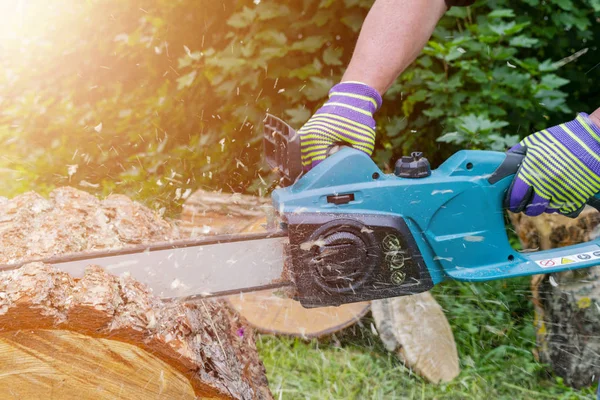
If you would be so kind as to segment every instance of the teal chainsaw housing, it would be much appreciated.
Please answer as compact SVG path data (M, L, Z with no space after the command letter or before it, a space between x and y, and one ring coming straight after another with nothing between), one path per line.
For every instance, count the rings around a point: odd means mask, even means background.
M484 281L589 267L600 264L600 240L556 249L525 253L517 252L511 247L506 230L503 199L523 156L491 151L458 151L427 176L418 178L404 178L391 174L384 174L364 152L347 147L330 156L290 185L272 192L272 204L287 224L292 248L293 272L304 306L322 305L322 299L340 293L341 299L327 300L333 304L387 297L395 290L394 295L412 294L424 291L447 279L466 281ZM377 277L370 280L361 275L358 281L351 275L370 262ZM338 286L316 283L325 273L336 274ZM392 234L394 247L384 242ZM375 236L369 239L364 233L374 231ZM354 254L359 247L367 256ZM318 229L329 224L329 230ZM350 231L345 237L338 233Z

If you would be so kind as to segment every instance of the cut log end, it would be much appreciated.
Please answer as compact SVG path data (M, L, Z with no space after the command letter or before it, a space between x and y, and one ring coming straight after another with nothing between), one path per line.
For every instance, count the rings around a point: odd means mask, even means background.
M453 333L441 307L429 292L413 295L373 301L371 307L379 335L388 350L396 353L410 368L433 383L447 382L457 377L460 371L458 355Z
M47 265L34 262L14 271L0 273L0 327L0 365L2 386L10 388L9 382L23 382L17 388L27 395L68 397L77 387L81 387L80 398L114 398L114 391L121 390L124 398L149 398L144 394L164 393L165 398L234 398L238 399L271 398L264 375L264 368L257 357L251 330L222 304L208 301L196 305L166 304L154 297L141 285L132 279L114 277L99 267L90 267L80 281ZM15 371L26 371L29 377L13 376ZM38 378L42 384L31 385Z
M347 304L336 307L325 307L313 309L307 309L301 306L299 302L279 295L277 290L267 290L258 292L237 295L228 297L229 304L253 326L259 331L265 333L286 335L307 338L316 338L337 332L354 324L367 313L370 307L370 303L366 302Z
M25 399L44 398L143 399L154 398L159 395L165 398L194 399L197 393L183 373L151 353L133 345L115 340L93 337L69 330L50 330L38 329L0 332L0 381L11 397Z

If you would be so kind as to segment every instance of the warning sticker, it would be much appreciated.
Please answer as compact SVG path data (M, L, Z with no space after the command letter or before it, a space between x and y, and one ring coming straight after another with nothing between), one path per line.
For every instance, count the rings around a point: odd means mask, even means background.
M577 263L586 262L590 260L600 260L600 249L595 251L582 253L566 256L547 259L536 260L536 262L540 267L544 268L548 268L562 265L573 264Z

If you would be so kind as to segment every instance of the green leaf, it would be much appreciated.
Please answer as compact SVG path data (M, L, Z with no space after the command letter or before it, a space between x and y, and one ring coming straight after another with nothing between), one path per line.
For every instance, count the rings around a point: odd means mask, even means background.
M562 78L555 74L546 74L542 77L541 82L541 84L551 89L555 89L565 85L569 83L569 80Z
M290 109L285 110L285 114L290 117L287 122L294 126L300 126L304 124L310 118L311 114L310 110L302 106L298 106L298 107Z
M364 17L362 13L355 12L353 13L348 14L341 18L341 22L352 30L352 31L357 32L361 29L364 19Z
M206 65L218 67L228 72L238 68L245 65L248 62L242 58L231 56L225 56L221 57L215 57L207 58L205 62Z
M501 128L508 125L508 122L504 121L494 121L489 119L483 115L468 114L464 116L457 118L458 126L460 129L470 134L482 133L488 132L492 130Z
M497 9L488 14L488 18L492 19L497 18L504 18L515 17L515 15L514 10L510 9Z
M501 22L503 23L490 24L489 27L490 30L500 36L501 36L505 35L508 30L513 28L517 24L513 21L507 23Z
M445 16L456 18L460 18L462 19L467 18L468 14L468 11L466 7L453 7L445 13Z
M461 48L452 48L444 58L445 60L449 62L457 59L461 57L462 57L465 52L465 50Z
M312 76L318 75L320 73L322 65L319 63L313 63L301 67L293 69L289 71L289 78L298 78L304 80Z
M450 132L446 133L439 137L437 139L438 142L451 143L460 144L464 142L466 138L464 135L456 131L452 132Z
M538 44L540 41L539 39L528 37L524 35L520 35L515 37L514 37L510 40L509 44L512 46L530 48Z
M544 72L554 71L557 69L556 64L552 60L548 59L539 64L538 69L539 71Z
M336 47L330 46L325 49L323 53L323 60L325 64L330 65L341 65L344 63L340 60L343 54L343 47Z
M436 108L438 107L434 108L423 110L423 114L432 119L436 119L441 117L445 115L445 111L441 108Z
M302 92L307 99L311 101L316 101L324 99L333 85L333 80L328 78L323 78L314 76L309 79L309 82L303 90Z
M244 28L249 26L254 20L256 16L256 11L245 6L242 11L232 15L227 21L227 25L237 28Z
M570 11L573 10L573 4L571 0L551 0L552 3L556 4L561 8L566 11Z
M270 20L279 17L291 17L291 12L289 7L283 4L279 4L272 2L262 2L257 6L256 13L259 21L263 21Z
M321 36L310 36L306 38L295 42L294 42L291 47L292 50L300 51L308 53L313 53L322 47L325 42L327 41L325 37Z
M435 50L440 53L445 54L447 50L445 46L443 44L432 41L428 42L428 45Z
M530 25L530 22L527 22L523 23L517 24L513 27L508 29L507 28L506 35L512 35L521 31Z
M180 90L186 87L190 87L194 81L197 74L197 70L194 70L189 73L177 78L177 89Z
M287 38L285 33L272 29L266 29L261 31L254 35L254 39L258 40L263 41L269 45L275 45L282 46L287 43Z
M518 24L513 21L506 23L502 23L490 24L489 27L490 30L500 36L505 36L512 35L521 31L530 24L529 22L525 23Z

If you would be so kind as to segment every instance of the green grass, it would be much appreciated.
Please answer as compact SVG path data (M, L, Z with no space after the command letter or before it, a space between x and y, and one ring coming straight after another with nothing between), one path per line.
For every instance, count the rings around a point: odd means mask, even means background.
M594 387L578 390L565 386L560 378L553 376L547 367L537 362L533 355L535 336L528 278L475 284L450 282L435 287L434 294L446 312L456 339L461 365L461 374L451 383L436 385L428 383L410 371L393 355L387 352L371 328L372 318L366 317L359 324L324 340L305 341L298 339L260 335L258 341L258 346L267 370L271 389L276 399L501 399L596 399Z

